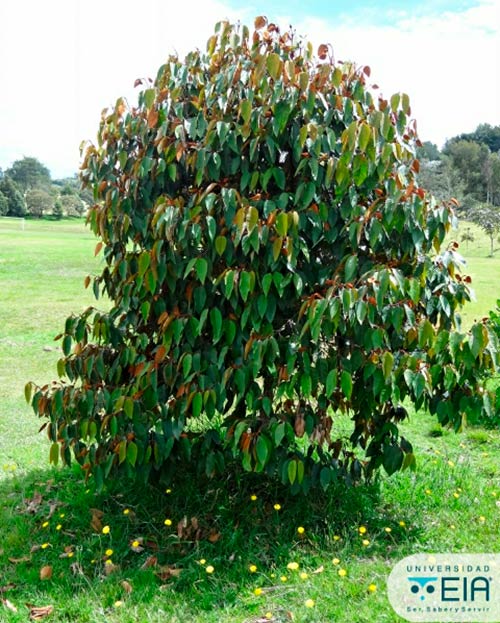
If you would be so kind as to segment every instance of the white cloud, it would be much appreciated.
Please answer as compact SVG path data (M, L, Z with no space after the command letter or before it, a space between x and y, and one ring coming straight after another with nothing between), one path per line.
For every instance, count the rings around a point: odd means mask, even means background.
M79 158L78 147L82 139L93 139L97 131L101 109L112 104L121 95L136 96L131 88L136 77L151 76L173 50L182 54L194 47L203 47L216 21L227 18L252 23L255 11L231 9L231 0L212 0L184 2L168 0L73 0L5 0L0 3L2 34L0 41L0 166L4 167L24 155L34 155L49 166L56 177L76 172ZM332 20L309 18L299 23L291 14L278 20L286 28L290 23L316 43L329 41L333 44L336 56L372 66L372 79L379 84L385 95L401 90L409 93L422 137L441 144L447 137L473 129L480 121L500 125L499 48L500 34L498 0L482 0L478 6L463 11L410 19L409 11L392 14L393 24L378 26L350 18ZM270 1L268 15L272 14L274 4Z

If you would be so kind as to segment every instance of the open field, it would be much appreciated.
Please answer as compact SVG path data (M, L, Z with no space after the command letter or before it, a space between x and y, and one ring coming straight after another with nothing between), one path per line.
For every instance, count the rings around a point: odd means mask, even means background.
M94 303L92 293L83 289L84 276L99 271L100 258L94 258L95 238L78 221L26 222L24 231L18 222L0 219L0 597L17 608L17 613L0 603L0 622L26 622L30 604L55 607L49 622L104 623L163 622L224 623L293 622L356 623L403 621L391 609L385 592L389 570L403 557L418 552L500 552L500 431L471 427L459 435L439 427L429 415L414 412L402 428L415 447L418 469L388 478L381 474L373 485L333 491L314 500L293 499L278 487L255 486L250 477L221 489L213 482L203 483L201 492L186 473L168 492L123 485L98 496L80 480L78 470L49 468L47 438L37 433L39 423L24 402L25 381L47 382L56 377L59 343L52 341L68 316ZM477 232L475 241L460 248L468 263L465 272L472 276L477 299L463 314L465 325L485 315L499 297L500 252L488 259L489 243ZM200 533L188 528L196 517ZM312 608L305 606L308 599L315 600Z

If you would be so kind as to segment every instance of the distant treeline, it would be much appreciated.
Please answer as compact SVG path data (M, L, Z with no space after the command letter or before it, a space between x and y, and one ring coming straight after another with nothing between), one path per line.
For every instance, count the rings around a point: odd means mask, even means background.
M4 171L0 170L0 216L7 216L22 217L26 216L39 217L46 215L51 215L56 218L61 218L65 216L80 216L84 214L87 208L93 201L92 193L88 190L82 191L77 176L58 180L52 180L49 169L33 157L26 157L13 163L11 167Z

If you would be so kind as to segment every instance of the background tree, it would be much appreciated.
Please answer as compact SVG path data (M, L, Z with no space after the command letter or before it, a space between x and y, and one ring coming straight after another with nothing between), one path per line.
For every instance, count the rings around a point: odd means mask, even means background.
M0 216L4 216L7 215L9 208L9 203L7 198L0 190Z
M451 140L453 142L462 140L475 142L481 145L486 145L492 153L496 153L500 152L500 126L492 126L486 123L478 126L474 132L461 134Z
M68 216L82 216L85 210L85 206L81 199L77 195L71 194L65 194L60 196L60 201L64 210Z
M24 198L15 182L6 174L0 181L0 192L7 198L8 204L8 210L7 215L17 217L23 217L26 213L26 206Z
M54 217L58 220L62 219L64 215L63 206L60 199L59 198L55 200L53 209L52 213Z
M490 240L490 256L493 256L494 252L494 242L500 233L500 208L487 204L478 204L468 212L468 219L482 228L489 238Z
M40 218L46 213L51 213L54 205L54 199L47 191L40 189L31 189L26 194L26 204L28 213L33 216Z
M19 187L24 193L31 189L41 188L46 189L51 187L51 180L50 171L41 163L36 158L30 157L25 157L22 159L14 162L11 167L5 172Z
M123 99L102 116L97 147L90 145L85 154L81 178L97 198L87 218L104 251L105 267L93 283L94 295L106 294L112 304L106 313L91 308L66 320L58 371L65 379L42 389L30 383L25 391L37 414L47 419L51 461L76 459L99 487L116 470L140 477L173 478L190 459L209 477L239 463L246 471L265 472L298 490L331 483L340 477L351 482L383 466L388 473L415 464L410 443L399 435L398 423L406 417L405 399L459 428L463 417L476 415L491 406L481 385L482 371L495 367L496 340L487 323L475 323L469 336L456 332L456 313L470 296L453 247L440 249L454 218L453 202L440 204L418 184L415 150L418 143L406 94L376 99L367 87L370 68L335 62L329 46L321 45L315 58L311 45L259 17L254 32L221 21L205 52L192 51L183 62L173 56L160 68L155 83L145 83L137 105L129 109ZM352 434L346 439L343 414L352 420Z

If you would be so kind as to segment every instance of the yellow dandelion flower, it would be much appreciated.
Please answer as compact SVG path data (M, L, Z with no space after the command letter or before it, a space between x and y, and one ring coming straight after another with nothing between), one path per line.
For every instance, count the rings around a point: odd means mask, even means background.
M401 527L405 527L406 525L407 524L403 521L399 521L399 526Z
M359 533L361 534L365 534L367 532L367 528L364 526L360 526L358 529Z
M363 539L362 541L362 545L364 546L368 546L370 543L371 542L367 539Z
M431 495L432 491L430 489L426 489L425 492L425 494L430 495Z
M455 466L455 464L452 460L448 460L447 462L448 466L453 467Z
M123 510L123 514L125 515L129 515L130 513L130 509L127 508Z
M299 568L299 564L296 562L291 562L287 564L287 569L290 570L296 570Z
M114 602L114 607L117 608L121 607L123 605L123 601L119 600L118 600Z
M254 589L254 593L256 596L260 596L262 593L262 588L258 587Z
M111 549L106 549L105 554L108 558L109 557L113 555L113 550Z
M345 577L347 575L347 571L343 568L342 568L338 570L338 575L341 577Z
M109 525L105 525L102 529L102 534L104 534L106 535L110 533L110 529Z
M277 504L274 504L274 509L277 511L281 510L281 505L279 503L275 503Z
M208 565L205 570L207 572L205 573L212 574L214 571L214 567L212 565Z
M60 524L59 523L56 527L56 530L59 531L62 529L62 525Z
M140 542L138 540L134 540L131 545L132 545L132 547L136 548L140 546Z
M48 543L43 543L41 546L42 549L44 549L48 548L50 544Z
M385 527L384 529L386 533L391 533L392 531L393 530L389 527Z
M61 519L65 517L65 513L60 513L59 516Z
M70 558L74 556L74 552L68 552L67 557Z
M49 522L47 521L46 521L42 523L42 528L47 528L49 526Z
M300 526L297 529L298 534L303 535L305 531L304 527Z
M376 592L377 590L377 586L373 583L368 586L368 591L372 593Z
M171 494L172 490L169 488L167 488L165 492L167 494Z
M253 494L250 496L250 500L252 501L256 501L257 499L257 495Z
M199 563L201 564L199 565L204 565L206 564L206 560L204 559L200 559Z
M168 518L164 520L164 525L166 526L170 526L172 525L172 521Z
M113 561L110 559L108 559L105 561L105 565L109 566L113 565Z
M306 580L308 578L308 574L305 572L301 572L299 575L299 576L302 580Z
M450 529L453 530L457 529L456 528L455 525L451 524L453 525L450 525Z
M315 605L315 601L312 599L307 599L304 603L305 607L308 608L313 608Z
M335 557L332 561L332 562L334 565L338 565L340 563L340 559L336 558Z
M266 612L265 614L265 618L268 620L272 620L273 616L274 615L270 612Z
M486 521L486 518L483 516L479 516L479 520L482 524L483 523Z
M280 577L280 581L284 583L288 581L288 577L284 575L283 575L281 576Z
M338 535L334 535L333 538L334 541L338 541L342 538Z
M257 566L255 564L251 564L250 566L249 564L249 569L250 573L255 573L257 570Z
M453 495L455 499L458 499L460 496L461 495L457 492L454 492Z
M496 491L492 491L491 494L494 498L495 497L497 496L497 492Z

